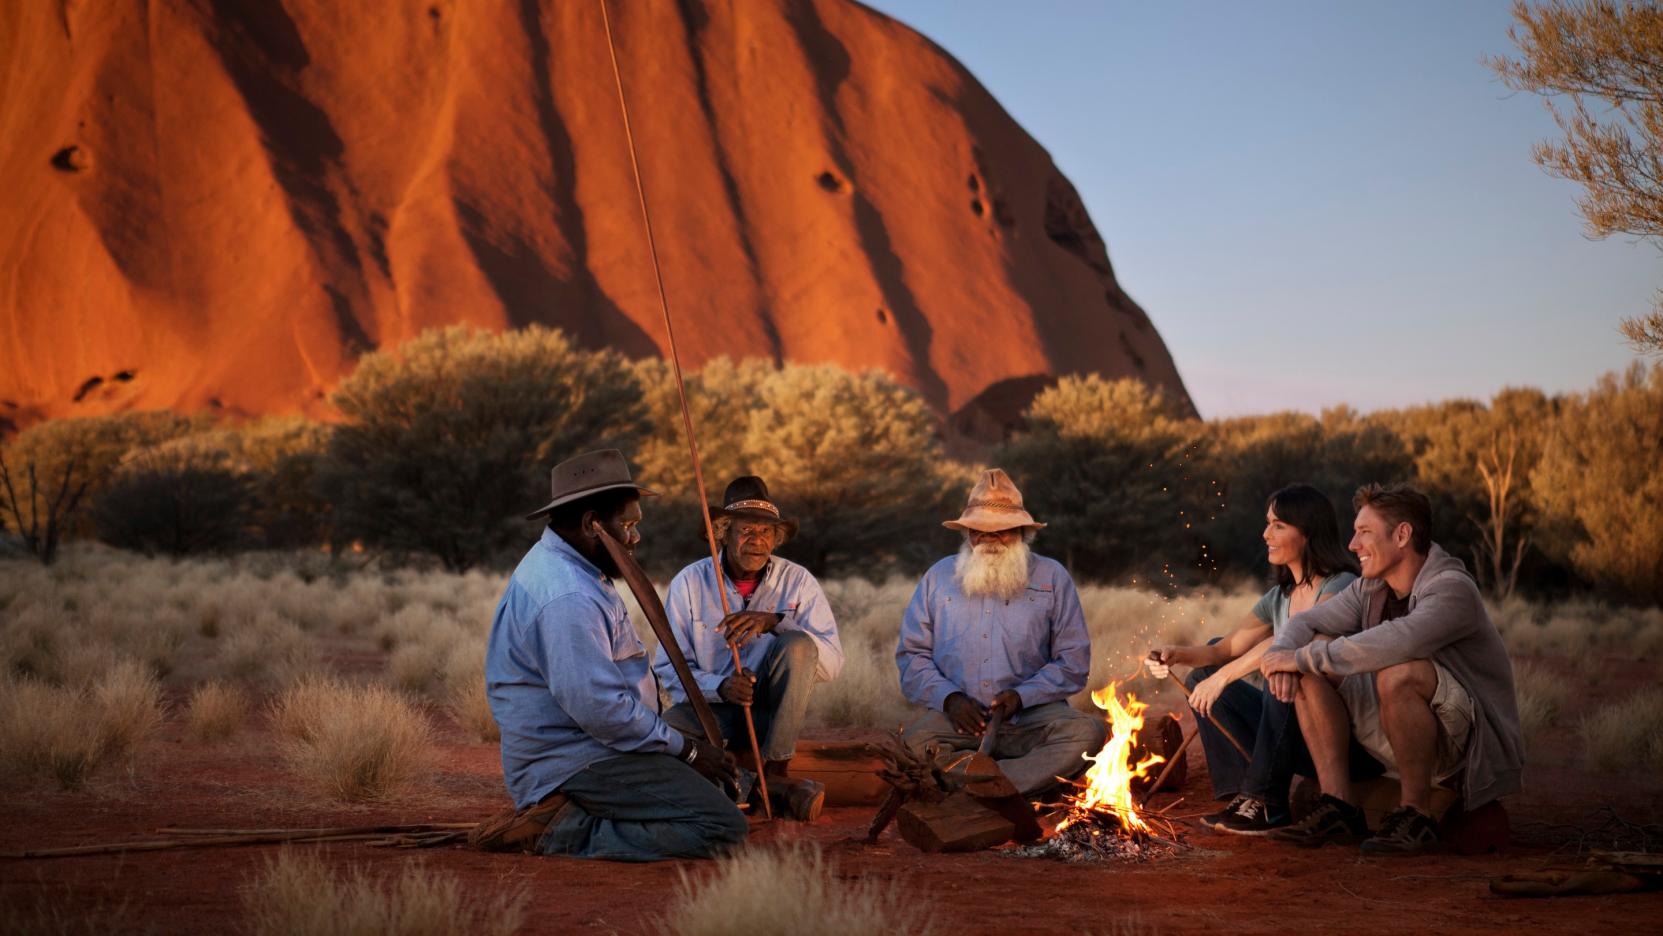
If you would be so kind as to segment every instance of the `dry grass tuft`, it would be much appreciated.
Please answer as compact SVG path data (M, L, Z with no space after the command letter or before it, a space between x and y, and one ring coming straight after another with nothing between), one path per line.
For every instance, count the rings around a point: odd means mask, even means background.
M676 902L655 927L676 936L725 936L732 933L789 934L796 936L864 936L868 934L927 934L934 931L924 906L906 898L898 881L886 884L858 878L851 882L816 846L796 843L785 847L747 849L734 856L718 860L708 873L681 872Z
M1583 720L1580 727L1590 762L1596 769L1614 772L1628 769L1655 772L1663 769L1663 690L1652 688L1642 691L1624 701L1605 706Z
M487 694L485 678L482 667L476 665L471 673L465 676L447 677L448 694L445 707L462 728L483 742L497 742L501 739L500 729L494 718Z
M103 674L76 685L53 685L32 677L0 677L0 764L27 778L52 777L63 790L79 789L101 765L135 757L160 727L163 717L158 683L143 664L129 660L110 665Z
M1526 737L1531 737L1556 724L1569 697L1570 689L1564 680L1538 664L1526 662L1514 664L1515 692L1521 726Z
M216 681L199 686L190 697L186 719L186 736L200 742L222 741L232 736L244 725L251 706L248 694L235 686Z
M291 771L328 798L350 801L380 800L401 791L428 771L433 730L427 718L403 696L385 686L350 686L329 680L307 679L288 689L272 706L272 722L281 737L281 753Z
M414 864L393 875L374 875L360 866L336 875L317 854L284 850L243 890L250 931L257 936L444 936L454 933L508 936L520 928L528 898L520 889L483 898L464 890L458 878Z

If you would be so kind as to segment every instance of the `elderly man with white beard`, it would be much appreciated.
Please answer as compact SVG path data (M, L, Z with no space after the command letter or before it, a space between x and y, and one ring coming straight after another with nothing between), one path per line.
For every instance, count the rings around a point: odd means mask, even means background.
M1028 549L1040 524L1024 509L1021 493L1003 470L991 469L974 485L962 516L943 525L965 534L959 554L941 559L923 576L905 613L896 653L903 694L929 710L906 728L903 738L917 752L932 744L956 750L976 749L994 711L1004 717L991 753L1007 777L1024 796L1042 794L1061 777L1073 777L1089 765L1084 756L1102 749L1107 732L1103 719L1073 709L1066 700L1085 686L1090 664L1090 641L1075 587L1065 567Z

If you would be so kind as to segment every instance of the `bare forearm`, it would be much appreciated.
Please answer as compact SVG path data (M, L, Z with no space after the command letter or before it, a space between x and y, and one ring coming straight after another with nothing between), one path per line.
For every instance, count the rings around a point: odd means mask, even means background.
M1228 682L1232 682L1252 672L1256 672L1259 667L1259 661L1271 644L1271 638L1267 636L1239 656L1222 666L1217 674Z

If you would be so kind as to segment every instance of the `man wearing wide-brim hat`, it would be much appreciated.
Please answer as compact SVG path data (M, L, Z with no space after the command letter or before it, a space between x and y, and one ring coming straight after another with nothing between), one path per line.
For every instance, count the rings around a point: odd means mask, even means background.
M818 582L805 568L773 553L798 531L797 521L781 513L760 476L741 476L728 484L721 507L712 510L713 533L720 548L720 571L708 556L684 568L670 583L665 604L672 631L732 750L750 753L742 706L750 704L774 812L806 821L817 819L824 802L824 785L812 780L790 778L789 768L815 683L837 679L844 657L834 618ZM690 735L698 722L662 646L654 662L674 704L665 717ZM737 642L744 670L736 671L728 639ZM721 600L726 591L727 614Z
M478 847L636 861L716 855L745 840L747 820L719 786L735 777L733 758L695 732L685 735L661 718L656 676L612 580L622 574L594 530L598 526L632 553L640 539L641 499L654 494L633 482L622 453L611 449L580 454L555 466L551 473L551 501L527 517L547 520L541 535L513 573L496 610L485 658L486 692L500 731L503 773L515 810L482 825L472 838Z
M1028 545L1044 525L1026 511L1020 491L1002 469L990 469L979 478L960 517L943 524L965 536L959 554L941 559L924 574L904 614L896 655L904 696L928 710L904 730L904 741L921 752L931 744L957 750L976 749L993 713L1003 716L991 753L1009 780L1026 796L1044 792L1059 777L1071 777L1088 766L1083 756L1101 750L1107 730L1101 717L1074 710L1066 700L1085 686L1091 659L1090 641L1075 586L1062 564L1031 552Z

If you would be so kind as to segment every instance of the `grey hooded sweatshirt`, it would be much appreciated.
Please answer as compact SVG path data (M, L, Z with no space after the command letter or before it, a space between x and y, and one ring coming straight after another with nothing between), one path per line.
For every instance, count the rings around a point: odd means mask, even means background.
M1432 659L1459 680L1474 702L1474 720L1464 769L1465 803L1467 810L1520 790L1524 750L1510 661L1499 634L1489 618L1476 584L1462 563L1434 543L1412 586L1407 615L1381 622L1388 589L1383 579L1359 579L1329 600L1289 619L1272 644L1272 650L1293 650L1299 671L1339 676L1376 672L1392 665L1420 659ZM1318 634L1335 637L1330 641L1312 640Z

